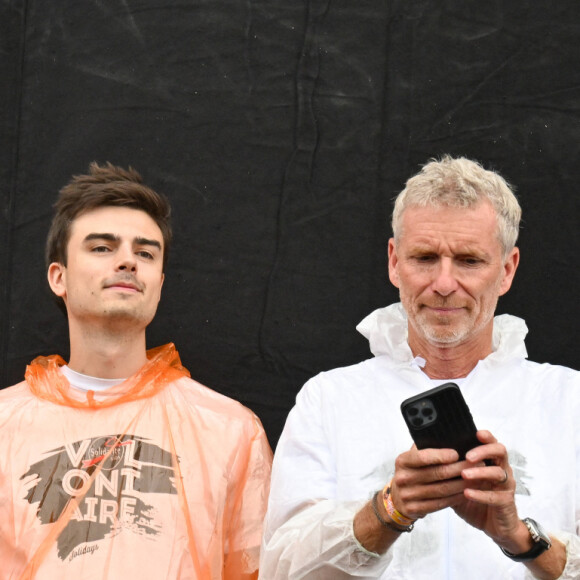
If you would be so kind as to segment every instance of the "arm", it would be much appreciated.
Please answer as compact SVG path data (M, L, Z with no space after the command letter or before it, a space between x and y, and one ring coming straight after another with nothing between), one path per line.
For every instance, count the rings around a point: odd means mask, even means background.
M413 518L420 518L446 507L451 507L469 524L485 532L497 545L513 554L522 554L531 549L533 544L530 532L519 516L515 504L515 481L509 465L505 448L488 432L481 431L477 435L484 444L467 453L467 461L454 463L457 457L454 451L428 449L419 451L414 448L398 457L392 486L394 504L399 511ZM577 534L551 534L552 546L537 558L521 563L528 568L532 577L541 580L571 580L580 577L580 539ZM354 528L357 538L366 549L382 554L391 547L400 535L380 524L369 501L356 515ZM389 520L381 502L378 502L381 517ZM495 464L487 466L482 462L489 458Z
M460 473L465 483L464 500L454 506L456 513L471 525L485 532L497 545L513 554L522 554L531 549L533 543L529 530L519 517L515 503L515 481L508 460L506 449L488 431L479 431L478 438L484 444L469 451L466 457L470 465ZM567 552L566 545L555 537L551 537L552 546L537 558L521 563L528 568L535 578L543 580L555 580L563 575L567 562ZM484 459L492 459L494 466L481 465Z
M465 462L457 462L458 456L454 450L444 449L433 449L417 450L414 445L411 450L398 456L395 465L395 474L390 486L392 503L396 510L410 518L416 520L429 514L454 505L461 501L465 484L460 478L461 471L465 466ZM372 502L368 502L357 514L354 521L354 532L360 543L368 550L382 554L386 552L405 531L394 530L397 526L387 512L381 497L376 504L380 517L387 525L380 522L374 510Z
M275 455L270 499L261 557L261 577L268 580L301 578L315 572L317 578L377 578L387 570L395 553L387 548L409 534L400 534L381 526L369 501L341 501L339 497L341 487L336 472L336 465L343 450L333 448L333 424L325 421L324 406L321 401L321 391L315 381L305 387L298 396L297 404L289 416ZM397 460L394 495L397 508L405 514L405 506L400 502L398 485L407 496L425 494L425 498L411 515L418 517L446 507L461 499L465 485L459 478L462 467L457 462L457 453L452 450L419 450L414 449L401 455ZM440 490L434 490L430 484L439 477L454 479L454 483L442 482ZM424 477L419 486L410 476L416 471ZM387 517L382 502L378 502L383 518ZM376 489L369 489L365 497L370 498ZM446 492L450 496L442 500L439 495ZM435 463L440 465L426 469L424 467Z
M394 542L403 541L407 544L410 535L393 532L380 524L368 500L376 489L369 489L358 501L346 501L340 497L342 487L337 474L337 465L344 450L335 448L337 424L332 421L333 400L326 401L322 398L325 390L313 379L299 394L295 408L291 412L275 452L270 499L265 527L260 566L261 579L268 580L302 578L314 573L317 578L378 578L388 569L396 552L388 549ZM443 508L461 499L465 485L460 481L461 466L457 464L457 452L450 450L429 450L419 451L415 449L401 455L397 461L396 481L406 489L413 483L410 473L419 472L426 478L416 493L431 495L435 493L429 485L437 477L455 478L454 483L443 482L442 487L452 498L430 500L429 496L423 505L418 506L417 517ZM397 508L405 513L398 495L399 491L395 485L395 501ZM427 471L424 467L433 463L444 464ZM365 443L372 449L373 444L371 440ZM379 501L383 516L387 517ZM341 422L348 419L341 415Z
M255 580L258 575L259 553L263 521L266 511L271 467L272 453L262 426L257 417L253 416L246 438L241 437L238 443L239 449L231 474L225 516L228 522L228 531L224 567L222 576L224 580Z
M331 449L321 403L320 391L315 381L310 381L298 395L297 403L289 416L277 447L274 461L269 504L265 525L260 566L260 578L267 580L288 580L306 577L310 573L316 574L316 578L378 578L389 564L389 557L380 558L361 547L353 534L353 518L365 501L342 501L337 498L336 458Z

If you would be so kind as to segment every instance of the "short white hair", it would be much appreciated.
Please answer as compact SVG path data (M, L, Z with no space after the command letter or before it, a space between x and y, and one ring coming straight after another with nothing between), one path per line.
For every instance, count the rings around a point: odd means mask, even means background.
M420 172L408 180L404 189L396 198L392 218L392 225L395 242L400 238L402 231L402 215L408 207L446 206L467 208L475 206L483 200L488 200L496 212L498 224L498 236L505 257L514 248L518 237L521 217L521 208L513 191L504 178L495 172L484 169L478 162L464 158L453 158L447 155L438 160L434 159L423 166Z

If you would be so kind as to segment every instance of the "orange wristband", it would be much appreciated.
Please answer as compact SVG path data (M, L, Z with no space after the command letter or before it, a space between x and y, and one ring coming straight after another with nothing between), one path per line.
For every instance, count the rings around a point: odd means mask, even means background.
M391 491L392 479L385 487L383 490L383 503L386 511L393 522L400 526L407 527L412 525L417 519L410 518L400 513L395 507L392 500Z
M377 497L381 491L378 491L373 495L371 504L374 512L379 522L384 526L394 531L400 533L405 532L409 532L413 531L414 523L409 526L397 526L394 522L390 522L386 520L380 515L377 504Z

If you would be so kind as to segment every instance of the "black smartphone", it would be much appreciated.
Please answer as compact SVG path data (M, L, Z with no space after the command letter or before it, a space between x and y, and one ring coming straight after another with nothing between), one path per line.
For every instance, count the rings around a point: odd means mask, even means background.
M464 459L466 452L481 444L476 436L476 428L470 411L458 386L451 382L439 386L407 399L401 405L401 411L414 441L418 449L433 448L452 448L458 452L460 459Z

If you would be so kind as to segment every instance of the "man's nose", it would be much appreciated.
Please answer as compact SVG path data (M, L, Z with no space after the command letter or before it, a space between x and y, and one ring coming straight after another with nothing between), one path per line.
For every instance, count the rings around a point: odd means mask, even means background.
M447 296L456 291L458 286L454 264L452 260L447 258L442 258L439 262L435 273L435 277L432 284L432 287L434 291L443 296Z
M128 271L135 272L137 267L137 263L135 255L132 248L121 246L118 251L118 256L117 269L123 271Z

